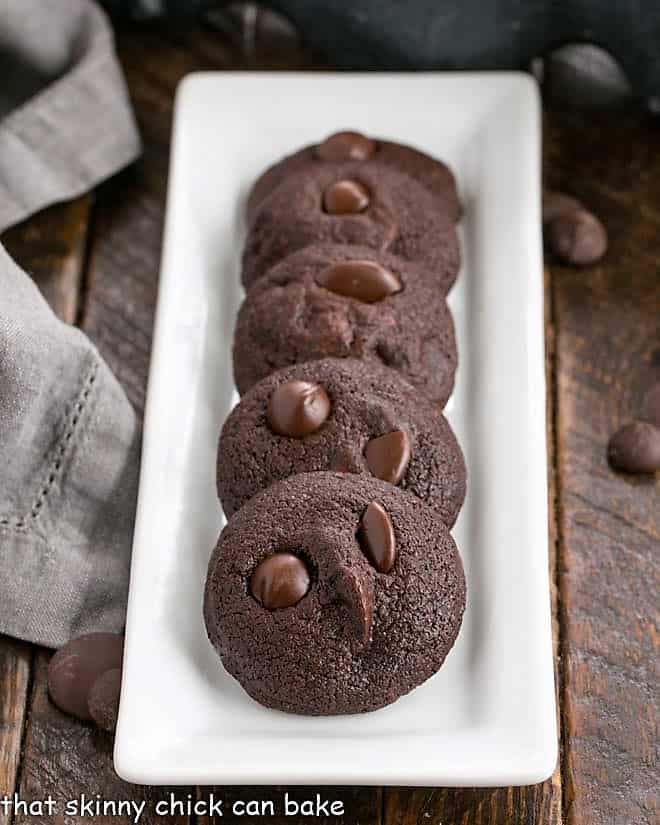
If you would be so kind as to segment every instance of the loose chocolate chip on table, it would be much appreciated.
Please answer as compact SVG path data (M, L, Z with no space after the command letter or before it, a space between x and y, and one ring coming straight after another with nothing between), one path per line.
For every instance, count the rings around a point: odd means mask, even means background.
M371 439L365 449L365 455L368 467L372 475L394 485L398 484L404 475L411 457L411 446L408 434L402 430L397 430L390 433Z
M317 431L328 418L331 406L329 398L323 387L318 384L300 380L292 380L278 386L271 395L269 400L267 414L268 421L273 431L281 435L300 438Z
M309 590L310 578L306 565L298 556L287 552L281 552L272 555L261 561L253 573L250 580L250 592L266 609L271 610L289 607L298 603Z
M104 633L94 633L72 640L55 653L50 662L48 672L48 688L50 696L55 705L63 711L82 720L87 720L91 718L88 706L88 696L93 683L104 673L110 669L121 668L123 647L123 636L118 634Z
M374 154L376 146L374 141L358 132L350 131L345 131L333 134L324 140L316 149L317 156L324 161L366 160Z
M330 291L343 296L353 298L366 303L374 303L402 290L402 285L398 278L391 272L378 264L367 260L355 260L334 264L321 271L316 277L317 283Z
M352 214L362 213L369 206L370 196L366 187L357 181L349 180L340 180L328 186L323 193L323 205L325 212L333 215Z
M554 254L567 263L582 266L597 262L603 257L607 249L608 242L606 232L601 222L592 214L584 210L580 210L569 214L558 216L547 224L546 231L547 243Z
M95 681L90 690L88 700L88 708L91 717L98 727L108 732L114 732L117 722L121 685L121 669L114 668L105 672Z
M556 191L547 190L543 192L542 209L542 220L544 225L561 216L570 215L578 211L584 211L584 206L580 201L569 195Z
M393 567L396 554L396 545L393 527L388 514L378 502L372 501L367 507L362 516L358 532L358 539L363 551L374 568L382 573L388 573Z
M608 447L608 459L611 466L616 469L631 473L652 473L660 469L660 429L651 423L644 421L634 421L622 427L611 437Z

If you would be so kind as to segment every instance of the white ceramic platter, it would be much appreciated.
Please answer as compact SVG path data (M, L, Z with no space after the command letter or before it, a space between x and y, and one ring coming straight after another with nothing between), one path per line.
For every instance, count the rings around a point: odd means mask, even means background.
M178 91L163 257L145 425L143 457L131 579L124 674L115 756L116 772L130 781L148 784L300 784L505 785L533 783L547 778L554 768L557 750L549 599L542 267L540 224L540 111L534 81L521 74L265 74L203 73L186 78ZM460 358L456 389L447 412L466 454L469 472L468 497L454 534L466 566L469 602L459 639L439 675L390 707L362 716L310 718L270 711L253 702L225 672L206 639L200 607L207 562L223 522L214 484L216 444L220 427L236 398L230 360L233 325L240 299L238 263L244 235L243 218L246 193L257 174L281 156L344 127L415 145L449 162L457 176L466 213L462 225L464 267L450 300L456 321Z

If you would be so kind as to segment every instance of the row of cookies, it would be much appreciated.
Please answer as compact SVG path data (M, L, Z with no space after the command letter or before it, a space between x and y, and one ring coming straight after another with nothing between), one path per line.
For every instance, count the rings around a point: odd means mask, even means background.
M441 410L452 391L457 356L452 319L445 298L459 271L459 249L455 228L461 210L450 170L443 164L411 148L346 131L288 157L262 174L248 197L248 232L241 277L248 293L239 313L234 342L234 373L241 400L221 429L217 466L218 495L229 519L209 564L204 610L207 632L224 665L254 699L270 707L297 713L326 714L369 711L394 701L437 672L457 636L465 604L465 583L460 558L449 532L465 497L465 466L460 447Z

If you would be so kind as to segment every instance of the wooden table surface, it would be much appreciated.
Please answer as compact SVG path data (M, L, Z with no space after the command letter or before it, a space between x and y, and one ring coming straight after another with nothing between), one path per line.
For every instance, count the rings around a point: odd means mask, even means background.
M560 759L553 777L542 785L521 788L481 789L331 788L323 792L345 802L345 815L306 821L379 825L480 825L571 823L625 825L658 822L657 718L657 617L660 494L657 480L613 474L604 458L609 435L622 423L640 414L645 390L660 377L660 125L637 115L549 112L545 121L545 183L582 197L604 220L610 235L610 251L601 265L582 271L549 263L546 274L546 322L550 513L549 538L560 733ZM196 69L315 68L315 62L286 31L278 33L263 20L236 20L224 29L175 30L133 29L120 32L117 44L145 142L141 161L89 195L51 208L2 236L10 252L34 277L56 312L68 322L78 324L98 346L140 414L143 410L158 281L173 94L179 78ZM100 793L106 799L148 800L141 822L211 823L203 816L160 818L153 808L171 789L127 786L112 771L112 738L59 713L48 701L45 684L49 652L9 638L0 638L0 796L17 792L23 800L42 799L50 792L59 801ZM2 814L0 823L87 822L79 817ZM267 788L221 788L223 799L277 798L277 792ZM207 796L211 789L180 788L176 796ZM226 801L223 822L258 821L229 815ZM130 822L101 816L96 823ZM296 821L278 817L267 822Z

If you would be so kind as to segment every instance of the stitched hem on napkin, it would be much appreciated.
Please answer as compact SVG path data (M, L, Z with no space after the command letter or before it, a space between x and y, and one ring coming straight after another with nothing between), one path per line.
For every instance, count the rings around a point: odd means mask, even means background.
M86 367L74 394L67 405L68 415L44 466L42 480L26 502L26 509L14 516L0 514L0 556L3 572L0 581L0 633L56 649L75 636L98 631L120 632L124 627L130 560L130 540L135 509L140 433L133 414L116 380L94 348L90 350Z

